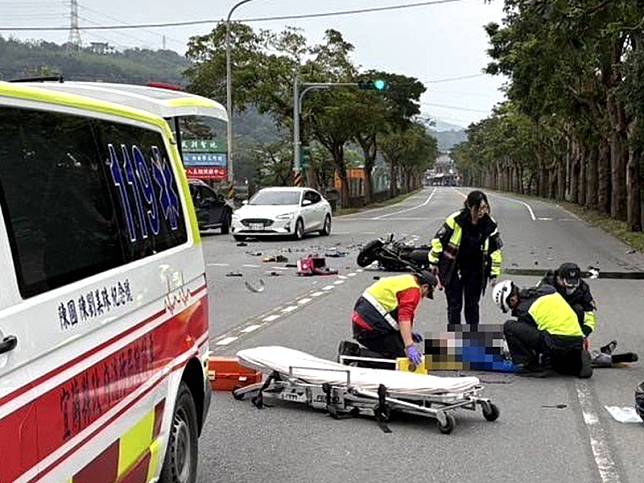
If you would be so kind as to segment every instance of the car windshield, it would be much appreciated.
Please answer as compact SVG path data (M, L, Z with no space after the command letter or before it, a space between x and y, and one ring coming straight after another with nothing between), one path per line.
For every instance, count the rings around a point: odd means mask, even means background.
M300 196L300 191L260 191L250 200L249 205L295 205L299 204Z

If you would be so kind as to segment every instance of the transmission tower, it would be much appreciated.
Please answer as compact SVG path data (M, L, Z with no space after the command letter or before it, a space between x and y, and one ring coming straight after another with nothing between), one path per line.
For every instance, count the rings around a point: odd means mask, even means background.
M79 49L81 45L81 40L80 33L78 25L78 0L71 0L70 5L71 8L70 13L70 24L69 37L68 42L72 45Z

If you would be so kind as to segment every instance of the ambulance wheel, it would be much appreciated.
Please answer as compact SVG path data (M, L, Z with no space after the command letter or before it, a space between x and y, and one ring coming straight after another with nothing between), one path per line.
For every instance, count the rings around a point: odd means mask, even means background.
M179 387L177 398L170 429L169 439L163 466L160 477L161 483L194 483L196 479L198 460L198 438L196 406L190 390L186 383L182 381Z
M482 411L483 415L486 420L491 422L497 420L500 414L499 408L493 403L489 403L488 405L482 405Z
M450 414L446 414L446 424L443 425L440 421L437 421L437 425L442 434L450 434L453 430L455 428L455 424L456 424L454 416Z

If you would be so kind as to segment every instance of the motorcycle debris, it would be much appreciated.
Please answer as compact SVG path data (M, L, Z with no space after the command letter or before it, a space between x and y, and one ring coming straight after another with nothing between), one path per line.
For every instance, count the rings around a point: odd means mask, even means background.
M270 262L279 263L286 263L288 262L288 258L282 255L275 255L273 256L269 256L264 258L262 261L266 263Z
M262 256L262 252L259 252L247 251L246 254L252 256Z
M243 277L243 274L239 272L229 272L224 276L229 277Z
M565 404L558 404L554 405L543 405L540 407L545 408L562 409L566 409L568 406Z
M248 281L243 282L248 290L254 293L260 293L264 291L265 289L265 285L264 281L260 278L258 280L259 282L259 286L255 286L251 285Z

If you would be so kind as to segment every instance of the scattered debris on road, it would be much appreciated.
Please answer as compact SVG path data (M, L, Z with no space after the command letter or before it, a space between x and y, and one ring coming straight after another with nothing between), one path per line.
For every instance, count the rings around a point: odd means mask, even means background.
M248 281L244 281L245 287L250 291L254 293L259 293L264 292L265 288L265 283L260 277L258 280L259 284L256 286L251 285Z
M229 277L243 277L243 274L240 272L229 272L224 276Z

